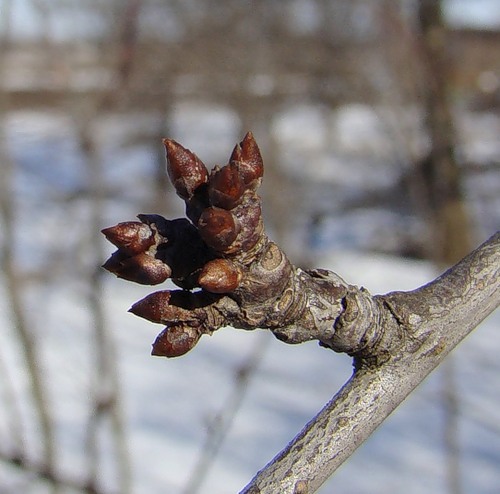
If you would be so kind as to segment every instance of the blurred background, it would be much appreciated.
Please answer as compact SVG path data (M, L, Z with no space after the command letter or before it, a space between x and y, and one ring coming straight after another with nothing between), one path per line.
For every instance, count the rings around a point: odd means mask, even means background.
M225 164L234 145L251 129L261 149L266 167L262 193L267 230L297 265L334 269L349 282L362 284L374 292L415 288L455 262L500 228L500 3L495 0L0 0L0 401L0 493L235 493L300 430L351 374L350 360L313 346L285 347L266 334L224 330L202 341L191 354L172 362L148 356L156 328L126 313L129 306L152 290L114 279L99 268L113 249L101 239L100 229L153 211L170 218L184 215L183 205L167 182L161 137L171 137L192 150L209 166ZM449 362L416 393L320 491L324 493L496 493L500 482L500 415L497 316L464 343Z

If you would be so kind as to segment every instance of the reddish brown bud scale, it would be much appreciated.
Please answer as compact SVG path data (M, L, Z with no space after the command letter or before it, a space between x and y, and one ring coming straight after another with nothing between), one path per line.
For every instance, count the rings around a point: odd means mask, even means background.
M177 323L180 321L189 321L193 322L198 320L196 313L190 306L192 293L186 291L186 295L181 291L175 291L171 292L167 290L155 292L147 296L133 305L129 310L133 314L153 322L166 324L173 323Z
M167 172L171 181L180 197L186 200L192 197L196 189L208 181L208 172L202 161L193 153L172 139L164 139L163 142L166 148L167 160Z
M101 231L111 243L120 249L120 251L131 256L147 250L155 243L154 233L148 225L138 222L131 221L129 222L124 222L114 226L101 230Z
M242 179L245 185L255 187L259 184L258 180L263 177L263 162L260 150L251 132L248 132L243 139L234 149L230 158L230 162L234 162L238 164Z
M152 346L152 351L151 353L153 356L176 357L183 355L192 349L200 339L201 335L197 328L183 324L169 326L159 334Z
M203 267L198 280L199 285L204 289L213 293L226 293L234 291L238 286L242 277L242 273L240 268L236 264L229 260L225 259L215 259L210 261Z
M242 154L241 143L237 143L234 148L231 155L229 161L230 163L234 162L238 162L242 161Z
M170 301L171 295L171 291L158 291L149 295L135 303L128 311L139 317L141 317L155 323L165 323L165 309L168 305Z
M164 282L171 276L171 271L170 267L161 261L144 253L140 253L132 257L125 257L124 253L119 250L113 254L103 266L103 268L114 274L118 277L123 279L145 285L155 285Z
M211 175L208 188L209 197L212 205L226 209L232 209L238 205L242 200L245 189L245 185L241 177L237 164L233 162L220 169L214 169Z
M226 251L231 245L237 237L239 230L239 223L236 222L231 212L217 207L211 207L204 210L199 219L198 226L200 235L207 245L216 250L222 252Z

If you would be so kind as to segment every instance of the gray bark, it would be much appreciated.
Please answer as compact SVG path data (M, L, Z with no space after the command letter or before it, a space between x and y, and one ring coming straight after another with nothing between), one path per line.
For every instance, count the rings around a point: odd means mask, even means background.
M500 305L500 231L459 263L431 283L411 292L396 292L377 297L394 317L383 321L384 327L376 330L399 335L399 349L380 365L371 365L362 359L358 360L353 376L340 391L306 426L286 448L280 453L242 490L241 494L314 493L323 483L438 364L442 362L446 355L484 319ZM372 320L373 326L380 323L376 320Z

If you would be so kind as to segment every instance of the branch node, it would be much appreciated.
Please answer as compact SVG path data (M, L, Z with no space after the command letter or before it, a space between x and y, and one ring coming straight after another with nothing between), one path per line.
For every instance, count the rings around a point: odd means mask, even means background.
M309 492L308 483L304 480L300 480L295 483L294 487L293 494L309 494Z

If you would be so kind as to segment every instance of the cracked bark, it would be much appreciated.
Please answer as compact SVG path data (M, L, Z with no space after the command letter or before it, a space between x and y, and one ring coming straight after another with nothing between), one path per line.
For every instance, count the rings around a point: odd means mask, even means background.
M186 203L187 219L168 220L157 215L139 215L140 222L126 222L102 231L118 249L104 265L106 269L127 280L145 284L158 284L170 277L181 289L154 292L132 306L130 311L153 322L167 325L153 345L153 354L170 357L179 356L191 350L203 336L227 325L247 330L267 328L280 340L292 345L316 339L321 346L354 356L354 374L348 383L280 454L252 480L242 493L313 493L448 353L466 335L499 304L500 237L499 233L435 281L415 291L373 296L366 290L347 283L335 273L323 270L303 270L292 265L282 250L265 235L257 190L263 174L262 158L250 132L234 149L228 164L209 173L198 157L174 141L165 139L168 174L178 194Z

